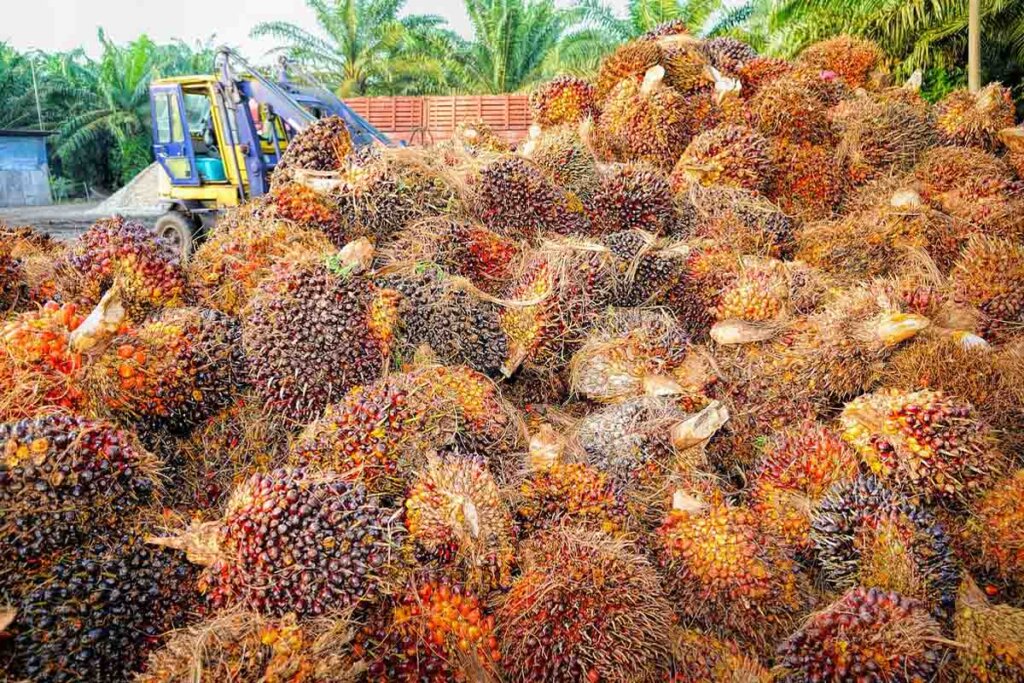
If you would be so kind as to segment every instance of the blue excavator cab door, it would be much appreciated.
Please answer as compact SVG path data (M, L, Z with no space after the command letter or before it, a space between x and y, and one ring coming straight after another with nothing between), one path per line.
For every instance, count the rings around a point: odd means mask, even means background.
M177 84L152 85L150 92L153 148L154 156L175 186L199 186L201 181L196 164L194 151L185 112L184 100L181 86Z

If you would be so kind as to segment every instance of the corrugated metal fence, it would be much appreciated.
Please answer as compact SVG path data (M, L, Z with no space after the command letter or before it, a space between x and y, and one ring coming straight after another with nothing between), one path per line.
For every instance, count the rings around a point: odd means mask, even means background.
M450 138L455 126L461 122L484 121L499 135L514 144L527 136L531 121L527 95L499 95L492 96L367 97L346 99L345 103L357 113L394 140L400 140L415 144L429 144Z

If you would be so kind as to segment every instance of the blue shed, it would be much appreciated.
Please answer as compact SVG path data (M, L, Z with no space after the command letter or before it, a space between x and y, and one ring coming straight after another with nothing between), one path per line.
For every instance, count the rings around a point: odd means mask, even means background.
M0 129L0 207L44 205L52 204L52 200L46 149L46 137L49 133L42 131Z

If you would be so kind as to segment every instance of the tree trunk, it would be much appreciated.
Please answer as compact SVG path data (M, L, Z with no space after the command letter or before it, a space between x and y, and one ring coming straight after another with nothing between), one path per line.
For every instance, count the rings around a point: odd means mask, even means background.
M981 39L980 32L981 0L969 0L969 21L968 30L969 34L968 65L968 84L971 92L978 92L981 87Z

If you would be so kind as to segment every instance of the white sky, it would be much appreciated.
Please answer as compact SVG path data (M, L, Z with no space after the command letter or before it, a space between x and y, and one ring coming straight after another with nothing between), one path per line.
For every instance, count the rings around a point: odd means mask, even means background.
M316 23L312 13L302 0L0 0L0 40L18 49L38 49L48 51L63 51L82 46L92 57L98 54L97 27L103 27L109 37L117 43L128 42L144 32L159 43L179 38L189 42L216 34L216 43L226 43L240 48L243 54L260 62L267 50L275 45L271 39L249 39L250 28L262 21L285 20L315 31ZM438 14L446 18L453 29L467 37L472 34L462 0L407 0L404 13ZM613 6L624 7L626 0L610 0Z

